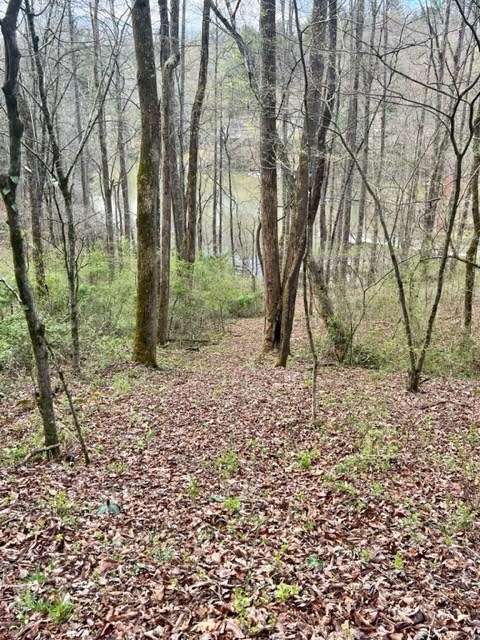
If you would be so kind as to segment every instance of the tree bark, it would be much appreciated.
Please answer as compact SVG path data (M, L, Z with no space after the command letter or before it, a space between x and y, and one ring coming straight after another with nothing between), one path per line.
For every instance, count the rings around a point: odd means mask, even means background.
M101 181L105 211L106 231L106 246L108 257L110 279L113 280L115 269L114 255L115 251L115 244L112 201L112 184L109 167L107 141L107 127L103 100L99 109L97 124L98 124L98 138L100 150L101 164ZM94 65L93 63L94 81L97 93L103 93L101 66L101 47L98 14L99 4L99 0L94 0L91 12L93 39Z
M290 352L290 340L293 323L300 270L305 253L309 220L314 220L314 213L311 209L310 192L310 176L312 165L312 151L317 149L317 143L319 139L321 100L321 79L323 75L323 49L325 44L327 16L328 12L326 0L314 0L312 11L312 39L309 66L308 70L304 57L302 42L297 18L297 28L299 33L301 53L305 79L304 100L305 118L296 178L296 200L291 219L289 239L283 274L282 289L280 345L277 366L285 366Z
M156 366L157 324L158 299L157 284L157 213L159 185L160 146L159 123L160 118L155 63L155 57L149 0L135 0L132 10L132 22L137 70L137 76L141 123L141 140L139 164L137 178L137 293L136 322L133 359L137 362L150 366Z
M187 221L185 258L187 262L191 264L195 263L196 245L196 201L198 170L198 160L200 129L200 122L206 90L209 50L210 4L210 0L204 0L203 5L200 67L197 88L191 114L189 152L189 160L187 176L186 199L186 211Z
M69 29L69 35L71 51L71 56L73 75L73 84L75 104L75 124L77 136L80 138L83 132L81 119L80 94L77 71L78 67L78 57L76 52L75 39L75 28L71 4L71 0L68 0L67 6ZM83 216L88 220L88 206L89 202L88 193L88 180L87 167L85 159L83 152L79 157Z
M280 338L281 308L281 294L280 261L278 241L278 217L276 150L277 137L276 120L277 115L276 98L276 0L261 0L260 7L261 84L260 95L260 208L262 255L265 296L264 337L264 352L268 352L278 347Z
M467 334L471 333L473 299L475 279L475 268L474 263L476 262L477 252L480 239L480 221L479 198L480 147L480 109L479 107L474 126L475 127L473 145L473 158L470 189L471 191L471 207L473 223L473 235L466 254L464 305L464 327Z
M170 283L171 232L173 193L172 177L176 169L172 164L172 154L170 149L175 143L172 121L173 117L172 101L173 95L173 72L179 61L178 36L178 24L179 8L177 0L172 1L172 24L170 29L168 10L168 0L159 0L161 27L161 57L162 79L162 141L163 145L162 166L162 218L161 241L161 255L159 301L158 340L161 345L165 344L168 338L168 310Z
M347 129L348 144L353 149L357 147L358 109L358 96L360 84L360 69L363 46L363 38L365 5L364 0L357 0L355 11L355 30L354 41L355 47L353 53L352 69L353 73L350 103L349 102ZM354 175L354 167L351 159L349 159L346 166L346 184L343 217L343 228L338 230L341 234L340 258L339 267L339 276L340 282L345 283L346 277L350 240ZM368 143L364 141L367 149Z

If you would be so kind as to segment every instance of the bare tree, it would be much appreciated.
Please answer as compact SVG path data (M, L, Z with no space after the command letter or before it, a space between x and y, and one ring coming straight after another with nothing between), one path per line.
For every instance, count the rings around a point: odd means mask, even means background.
M24 127L20 117L18 103L18 78L20 58L16 36L18 15L22 0L9 0L5 15L1 21L1 27L5 49L5 79L3 89L7 110L9 137L9 161L8 172L0 175L0 187L7 214L16 281L28 328L35 360L39 395L38 403L43 423L45 446L50 457L59 457L59 442L56 426L49 368L48 349L45 337L45 327L37 311L35 300L28 275L25 242L17 200L17 187L19 183L21 170L21 143Z

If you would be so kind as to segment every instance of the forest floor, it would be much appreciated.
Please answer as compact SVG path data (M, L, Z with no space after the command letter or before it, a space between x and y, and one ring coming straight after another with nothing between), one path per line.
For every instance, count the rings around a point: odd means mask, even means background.
M15 451L26 453L39 417L27 396L3 402L1 421L3 464L0 471L0 638L190 639L265 638L277 639L442 638L480 638L480 488L478 484L480 457L480 397L473 382L449 379L430 379L417 396L405 392L405 375L337 366L320 367L318 382L318 419L310 421L311 361L298 323L294 357L287 370L275 369L271 358L259 358L262 328L259 319L236 322L224 338L195 352L170 348L160 353L161 369L153 371L122 362L71 385L92 458L91 467L85 467L72 435L67 438L74 461L51 464L37 459L16 467L12 461ZM63 424L68 422L66 399L61 393L56 400Z

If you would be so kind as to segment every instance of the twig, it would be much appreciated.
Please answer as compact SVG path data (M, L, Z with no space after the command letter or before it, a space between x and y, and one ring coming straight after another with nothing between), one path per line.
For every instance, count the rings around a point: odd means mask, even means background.
M318 357L315 347L315 345L310 320L308 304L307 273L307 268L306 264L307 258L306 256L303 262L303 297L306 326L309 344L313 362L312 373L311 409L311 420L313 425L315 423L317 416L317 405L316 401L317 385Z
M15 467L19 467L25 464L31 459L42 453L47 452L53 449L60 447L60 443L59 443L43 447L36 449L31 452L21 461Z
M455 400L448 399L445 399L434 402L423 405L420 405L419 409L423 409L421 410L428 409L434 407L438 405L450 403L459 406L471 409L471 407L469 404L455 401Z
M46 344L52 359L53 363L59 377L68 400L69 405L76 432L84 457L85 465L90 465L90 458L83 436L79 422L77 413L62 370L59 364L55 354L49 342L45 339Z
M449 401L447 400L442 400L431 403L425 404L420 406L419 409L423 409L421 410L432 408L439 405L448 403Z
M7 281L3 276L0 276L0 281L14 296L19 303L22 306L22 302L20 297L18 293Z

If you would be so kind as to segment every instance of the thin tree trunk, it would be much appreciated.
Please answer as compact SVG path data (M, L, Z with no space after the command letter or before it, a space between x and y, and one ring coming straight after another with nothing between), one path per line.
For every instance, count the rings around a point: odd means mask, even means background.
M80 94L77 71L78 67L78 57L76 51L75 32L75 28L71 4L71 0L68 0L67 5L69 29L69 35L71 51L71 58L73 70L73 83L75 106L75 125L78 138L82 137L83 131L81 117L81 107ZM88 196L89 190L88 181L87 166L83 152L79 157L83 216L87 221L88 217L88 210L89 200Z
M117 149L119 161L119 181L121 190L123 210L123 227L124 237L127 239L128 243L132 243L132 228L129 195L126 146L125 141L125 125L122 100L122 86L123 84L120 72L119 63L117 59L115 74L115 100L117 120Z
M307 234L310 220L314 221L314 216L310 217L311 210L310 193L310 176L313 145L317 146L320 123L321 96L319 78L323 78L323 49L326 35L327 7L327 0L314 0L312 11L312 39L309 66L308 70L304 57L303 44L298 19L298 13L296 8L297 24L305 83L304 94L305 117L296 178L296 200L291 220L290 233L282 280L282 304L280 346L277 366L285 366L290 352L290 340L293 324L300 269L305 255Z
M370 132L371 126L370 119L371 115L370 111L371 105L371 90L377 66L376 62L368 60L363 73L364 110L363 115L364 119L362 157L362 167L365 174L368 175L370 143ZM367 202L367 190L364 182L362 181L360 189L360 194L358 208L357 228L355 237L356 253L354 259L354 270L358 273L360 265L360 248L363 243L363 236L365 223ZM374 51L376 36L376 28L378 11L376 1L374 0L372 7L370 42L370 50Z
M7 215L16 281L28 328L36 365L36 373L39 395L38 405L42 417L45 446L50 457L55 458L59 456L59 442L56 426L50 377L47 344L45 338L45 328L38 314L33 293L28 276L25 242L16 197L16 193L21 171L21 140L23 133L23 124L20 118L17 99L20 56L16 40L17 20L22 0L10 0L4 17L1 21L1 27L5 49L5 78L3 89L7 111L9 134L9 162L8 173L0 175L0 186Z
M387 87L388 81L386 68L385 67L383 78L383 91L380 116L380 145L378 167L375 178L375 182L377 189L380 187L382 178L385 153L386 139L386 106ZM373 282L377 271L379 225L381 222L378 217L379 205L374 208L373 231L368 278L369 285ZM386 0L383 13L383 51L387 53L389 40L388 21L388 0ZM366 173L363 181L366 186L366 178Z
M171 232L173 193L172 175L176 172L171 163L172 155L170 149L175 143L172 124L173 112L172 106L173 92L173 73L179 61L178 36L178 21L179 11L178 0L172 0L172 23L170 28L168 12L168 0L159 0L159 4L161 24L161 56L162 78L162 137L163 145L162 168L162 216L161 239L161 259L159 297L159 309L158 340L161 345L165 344L168 338L168 313L170 277Z
M97 124L98 122L98 137L100 150L101 166L101 181L105 211L106 229L106 246L108 257L110 279L113 280L115 271L114 252L115 252L114 245L115 241L114 232L112 200L112 184L109 167L107 141L107 127L103 100L99 109ZM102 57L98 16L99 4L99 0L94 0L91 12L93 39L93 46L94 62L93 66L94 78L94 83L98 93L103 93L102 83L101 62Z
M357 145L358 103L358 95L360 84L360 66L363 47L363 38L365 5L364 0L357 0L355 12L355 36L354 34L355 46L352 63L353 71L353 75L349 108L348 113L347 134L349 146L354 149ZM341 257L339 267L339 276L341 283L345 282L348 259L347 254L349 250L350 240L353 193L354 167L351 158L347 164L346 188L344 204L343 219L343 229L341 230Z
M475 128L473 144L473 158L470 189L471 191L471 207L473 223L473 235L466 254L464 305L464 325L466 333L470 335L472 322L472 313L475 277L475 268L474 263L476 262L477 252L480 239L480 221L479 198L480 147L480 107L475 121Z
M28 27L31 39L37 76L38 92L40 99L41 109L48 135L55 171L58 181L58 186L63 198L66 218L66 225L59 212L64 252L64 257L67 276L69 309L73 356L73 367L76 374L80 373L80 351L77 288L78 271L77 265L76 232L73 213L71 189L69 183L69 176L64 168L62 155L50 109L48 104L45 84L44 71L42 64L38 38L35 31L34 14L31 9L29 0L25 0L25 5Z
M200 122L206 90L209 50L210 4L210 0L204 0L203 4L200 66L197 89L191 113L189 153L189 160L187 176L186 207L187 222L185 259L191 264L195 263L196 217L196 197L198 173L198 160L200 129Z
M42 231L43 191L45 172L40 168L40 163L34 151L35 147L35 138L32 120L37 115L36 108L34 113L30 113L28 109L24 109L25 113L21 115L25 129L26 157L30 171L27 174L27 181L30 210L32 233L33 255L33 261L35 273L36 287L36 292L39 297L46 296L47 290L45 271Z

